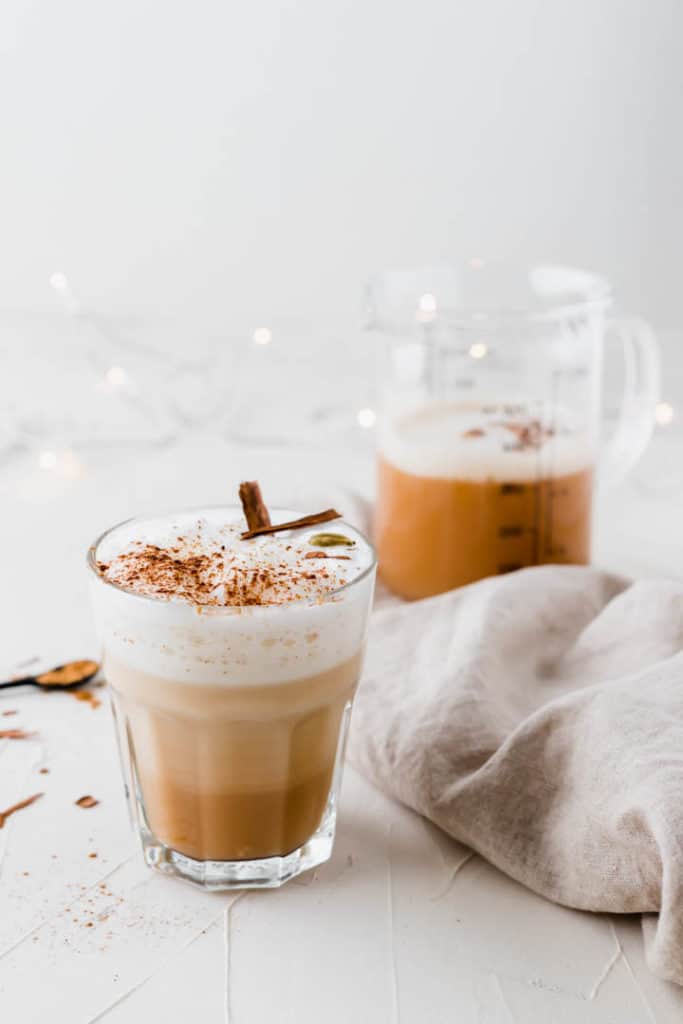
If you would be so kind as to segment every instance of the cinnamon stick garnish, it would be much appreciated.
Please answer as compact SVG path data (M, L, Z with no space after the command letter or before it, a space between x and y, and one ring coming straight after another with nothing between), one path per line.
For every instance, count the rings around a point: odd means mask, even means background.
M2 829L7 819L13 814L19 810L29 806L45 794L39 792L11 806L4 811L0 812L0 829Z
M0 739L16 740L29 738L35 734L22 729L16 729L8 729L0 730Z
M270 534L285 530L294 529L315 525L327 522L341 517L340 513L333 509L328 509L321 512L309 515L290 521L274 525L266 525L255 528L251 528L241 534L241 539L250 539L259 535Z
M271 523L270 515L263 499L258 481L245 481L240 484L239 494L249 531L270 527Z

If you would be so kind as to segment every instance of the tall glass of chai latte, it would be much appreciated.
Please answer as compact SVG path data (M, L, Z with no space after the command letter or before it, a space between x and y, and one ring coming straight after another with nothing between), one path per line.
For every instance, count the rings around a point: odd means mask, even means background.
M124 522L103 534L88 552L96 619L103 646L104 671L111 686L116 727L129 802L148 865L212 889L274 887L329 858L332 849L346 733L363 655L375 573L374 549L357 530L342 521L242 539L245 523L238 507L213 507ZM274 524L297 518L286 510L270 510Z

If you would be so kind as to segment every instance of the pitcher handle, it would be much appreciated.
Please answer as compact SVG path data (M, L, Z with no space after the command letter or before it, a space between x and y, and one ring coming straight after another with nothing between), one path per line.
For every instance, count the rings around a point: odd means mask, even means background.
M644 451L652 435L655 423L655 408L660 396L660 368L659 345L654 332L650 325L641 319L629 317L607 320L606 329L617 333L621 340L625 363L625 383L617 427L613 436L606 445L598 463L598 482L601 489L613 487L632 469Z

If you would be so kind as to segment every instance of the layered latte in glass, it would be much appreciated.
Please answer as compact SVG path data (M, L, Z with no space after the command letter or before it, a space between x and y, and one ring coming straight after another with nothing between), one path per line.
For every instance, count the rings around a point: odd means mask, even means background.
M96 617L102 642L104 669L111 689L127 791L148 864L215 889L274 886L327 859L332 849L345 739L353 697L360 673L375 575L374 551L362 535L340 519L329 526L289 530L244 540L241 510L225 506L126 522L105 533L89 552ZM292 512L270 510L274 524L294 519Z

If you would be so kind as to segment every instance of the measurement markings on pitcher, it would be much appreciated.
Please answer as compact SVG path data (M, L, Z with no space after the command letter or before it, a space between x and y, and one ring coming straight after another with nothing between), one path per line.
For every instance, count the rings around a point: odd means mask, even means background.
M526 565L539 563L539 546L540 542L538 496L537 485L518 482L506 481L499 484L499 492L502 496L522 498L522 508L518 502L512 501L508 509L509 520L498 525L498 536L501 541L511 542L514 546L505 550L509 560L501 560L496 568L499 573L512 572ZM527 523L528 499L532 499L533 523ZM520 551L520 540L523 545L526 550ZM521 556L522 562L513 561L512 557L518 560ZM501 555L505 557L501 549Z
M520 537L529 529L522 524L504 524L500 526L498 531L499 537L503 539L508 538Z
M505 482L500 484L500 491L501 495L523 494L526 489L526 485L519 483Z

